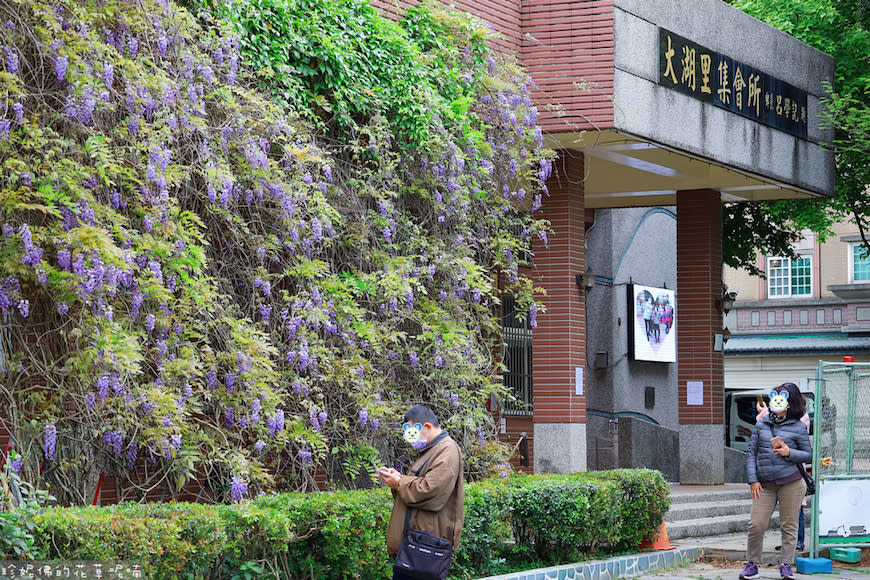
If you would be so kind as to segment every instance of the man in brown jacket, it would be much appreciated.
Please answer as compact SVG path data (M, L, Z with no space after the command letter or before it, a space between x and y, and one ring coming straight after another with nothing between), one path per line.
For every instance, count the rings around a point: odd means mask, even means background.
M422 405L415 405L405 413L403 428L404 439L414 447L422 450L417 460L411 467L407 476L394 469L382 466L376 474L392 490L393 504L387 536L387 548L390 555L395 556L401 545L407 510L411 510L407 528L413 530L424 530L453 542L454 549L458 547L463 523L464 488L462 457L458 445L440 426L439 421L432 410ZM394 569L394 580L414 579Z

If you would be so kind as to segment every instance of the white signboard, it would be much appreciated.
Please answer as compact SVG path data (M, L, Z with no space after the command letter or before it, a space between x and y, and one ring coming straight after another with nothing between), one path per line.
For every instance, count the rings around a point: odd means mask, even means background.
M853 542L865 542L870 535L870 480L830 480L822 479L819 483L817 493L819 504L819 538L822 543L836 540L843 543Z

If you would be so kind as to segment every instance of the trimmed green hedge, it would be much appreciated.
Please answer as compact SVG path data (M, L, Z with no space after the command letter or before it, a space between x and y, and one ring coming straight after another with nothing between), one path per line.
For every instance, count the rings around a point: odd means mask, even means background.
M50 508L35 517L39 541L50 559L77 560L122 560L140 562L150 578L286 578L303 579L362 578L390 578L392 565L384 547L391 502L387 489L322 493L290 493L266 496L235 505L208 506L197 504L126 504L97 508ZM559 476L517 476L471 483L466 488L465 523L461 545L455 556L453 575L464 578L484 576L541 565L550 565L638 549L643 540L652 538L669 505L668 487L658 470L618 470Z

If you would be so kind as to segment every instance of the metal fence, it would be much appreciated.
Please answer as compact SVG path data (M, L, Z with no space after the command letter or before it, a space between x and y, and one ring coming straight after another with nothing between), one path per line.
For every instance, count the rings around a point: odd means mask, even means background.
M814 558L820 548L870 546L870 363L834 363L819 361L815 393L815 408L813 431L813 472L817 485L817 492L812 501L810 552Z

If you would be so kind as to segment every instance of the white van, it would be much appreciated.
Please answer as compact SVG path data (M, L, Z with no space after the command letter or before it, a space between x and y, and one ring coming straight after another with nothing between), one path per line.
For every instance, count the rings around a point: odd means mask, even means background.
M725 406L726 446L745 451L747 447L755 426L757 413L756 407L757 395L761 395L766 405L769 400L768 394L772 389L767 387L762 389L726 391ZM812 437L812 430L814 411L814 393L809 391L802 391L807 403L807 410L810 420L810 437Z

